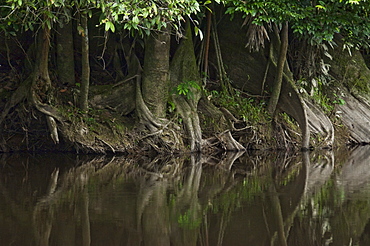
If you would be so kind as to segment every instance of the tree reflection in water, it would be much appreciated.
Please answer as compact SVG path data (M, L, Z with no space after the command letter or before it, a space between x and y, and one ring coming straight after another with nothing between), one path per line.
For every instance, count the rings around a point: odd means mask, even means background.
M370 179L368 147L362 147L351 152L349 157L340 157L332 152L303 152L292 156L285 153L227 153L218 158L202 156L158 157L153 160L131 160L116 156L110 158L67 155L45 155L29 156L1 155L0 188L0 239L3 245L185 245L369 245L370 222Z

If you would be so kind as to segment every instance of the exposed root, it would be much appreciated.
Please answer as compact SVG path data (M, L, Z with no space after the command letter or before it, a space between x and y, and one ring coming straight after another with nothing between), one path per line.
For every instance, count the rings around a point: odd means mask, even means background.
M237 119L234 115L232 115L230 111L225 108L221 107L220 110L224 115L227 120L228 120L229 124L230 127L232 131L234 131L238 132L243 131L249 129L254 127L252 126L245 126L241 128L236 127L236 124L240 124L245 122L242 120Z
M239 142L235 140L231 134L230 130L226 130L217 136L217 137L220 141L224 147L225 150L228 151L244 151L246 150L244 146L242 146Z
M59 142L59 138L57 129L57 125L53 117L49 116L46 116L47 124L50 131L50 135L55 144L58 144Z
M102 139L97 137L95 138L100 141L109 147L112 151L114 154L116 152L114 148L108 143Z

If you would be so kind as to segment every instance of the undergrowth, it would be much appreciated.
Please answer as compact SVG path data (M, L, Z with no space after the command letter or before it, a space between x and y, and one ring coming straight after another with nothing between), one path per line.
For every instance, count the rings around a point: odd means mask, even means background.
M223 91L218 91L214 90L206 92L207 97L217 106L226 108L237 118L242 120L251 125L256 125L268 123L272 120L266 109L266 101L260 98L256 97L251 97L247 95L239 90L233 89L232 93L228 93Z

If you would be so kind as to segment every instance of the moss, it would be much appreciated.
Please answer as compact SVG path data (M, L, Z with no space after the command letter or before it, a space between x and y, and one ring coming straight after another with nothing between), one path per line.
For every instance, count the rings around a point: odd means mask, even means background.
M360 78L350 80L349 83L350 92L351 91L360 94L369 94L370 92L369 82L368 82L370 78L363 76L358 77Z
M330 72L332 76L336 78L337 82L344 85L353 93L362 95L368 97L370 93L370 87L368 81L370 81L370 72L362 55L359 51L352 51L352 54L350 54L346 51L340 50L339 49L332 52L334 53L333 60L327 62L331 65Z
M271 122L271 118L265 109L266 101L254 97L250 97L235 89L233 95L230 95L227 93L215 91L208 92L208 96L214 104L227 109L232 113L235 117L244 121L249 125L253 125L255 126Z
M90 89L90 94L96 95L109 94L111 93L113 86L114 85L94 85L96 86L91 86Z

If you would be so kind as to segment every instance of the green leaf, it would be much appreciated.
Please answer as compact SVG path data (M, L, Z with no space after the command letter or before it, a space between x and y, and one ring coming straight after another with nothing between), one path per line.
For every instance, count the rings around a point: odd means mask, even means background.
M324 6L320 5L316 5L315 7L319 9L323 9L326 10L326 8Z
M139 19L138 16L135 15L132 19L132 21L134 24L138 24L139 23Z
M115 27L113 23L109 21L105 22L105 31L109 31L110 29L114 34L115 30Z
M158 10L156 5L153 1L152 8L153 10L155 15L158 15Z
M198 36L199 35L200 40L203 40L203 33L196 25L194 28L195 35Z

